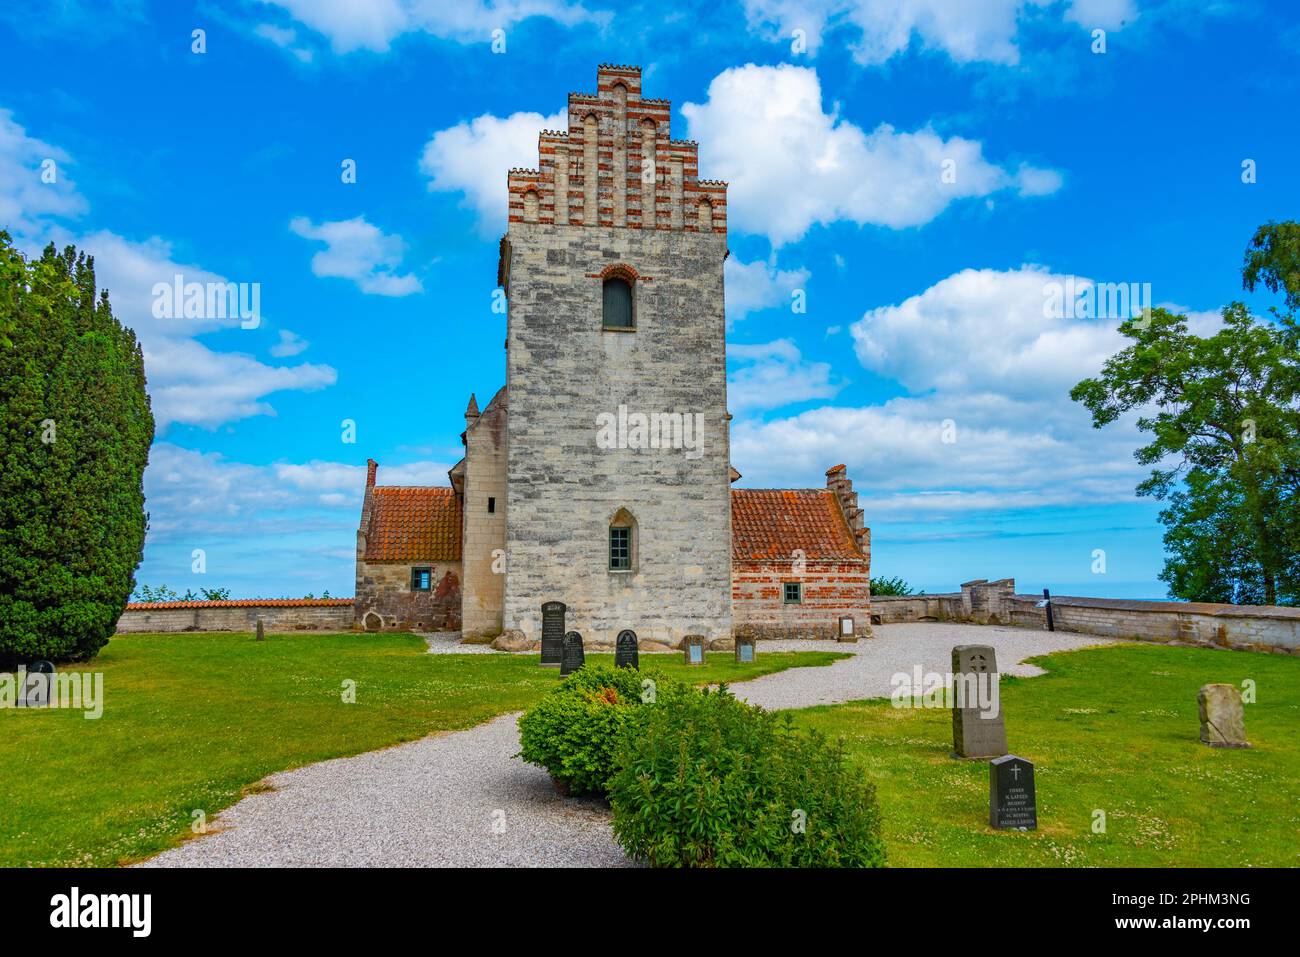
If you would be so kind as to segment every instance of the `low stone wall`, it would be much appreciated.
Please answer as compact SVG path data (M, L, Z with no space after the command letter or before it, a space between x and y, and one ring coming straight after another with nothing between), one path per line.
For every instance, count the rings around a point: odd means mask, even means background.
M765 639L783 638L836 639L839 635L840 616L853 617L856 636L870 636L871 602L868 567L865 561L844 562L808 560L800 573L794 575L790 561L732 561L732 600L733 632ZM788 604L784 603L784 584L788 580L802 583L802 602Z
M1053 595L1051 601L1055 627L1061 630L1119 638L1296 654L1300 654L1300 608L1091 598ZM962 584L961 592L907 597L872 596L873 622L882 623L934 620L999 624L1046 629L1046 608L1039 606L1042 596L1016 594L1014 579L994 581L979 580Z
M257 619L261 618L266 632L317 631L340 632L353 630L354 620L353 599L298 599L129 603L117 624L117 634L188 632L254 632Z

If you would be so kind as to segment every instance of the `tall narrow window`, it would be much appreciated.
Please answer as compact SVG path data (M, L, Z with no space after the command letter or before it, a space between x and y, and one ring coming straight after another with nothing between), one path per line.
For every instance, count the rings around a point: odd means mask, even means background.
M487 504L487 510L489 514L495 513L495 503L496 505L495 497L488 497Z
M609 569L616 571L625 571L631 569L631 527L610 527L609 532Z
M633 318L631 284L624 278L615 276L603 280L602 326L608 329L632 329L634 325Z

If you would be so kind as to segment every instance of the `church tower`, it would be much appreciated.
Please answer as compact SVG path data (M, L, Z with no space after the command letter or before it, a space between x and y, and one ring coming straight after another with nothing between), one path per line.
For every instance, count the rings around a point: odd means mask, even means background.
M541 133L539 168L509 171L509 227L501 242L499 277L508 299L504 627L540 637L540 604L556 599L569 605L568 626L591 639L611 639L625 627L646 639L675 642L688 633L714 638L731 635L731 514L723 275L727 252L725 183L698 179L696 143L670 138L670 102L642 97L639 67L601 65L595 94L569 94L567 130Z

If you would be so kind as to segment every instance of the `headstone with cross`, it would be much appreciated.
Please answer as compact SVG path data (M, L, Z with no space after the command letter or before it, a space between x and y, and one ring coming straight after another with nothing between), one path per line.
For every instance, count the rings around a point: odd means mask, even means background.
M585 664L585 657L582 636L576 631L570 631L563 636L560 666L560 676L566 676L579 669Z
M995 650L991 646L961 645L953 648L951 664L955 698L952 709L953 743L953 756L960 758L984 758L1007 754L1007 739L997 686L998 678Z
M990 826L996 829L1036 830L1036 800L1033 763L1014 755L1005 755L990 761L990 779L989 818Z
M616 639L615 654L615 668L626 668L639 669L639 661L638 640L635 632L628 628L619 632Z

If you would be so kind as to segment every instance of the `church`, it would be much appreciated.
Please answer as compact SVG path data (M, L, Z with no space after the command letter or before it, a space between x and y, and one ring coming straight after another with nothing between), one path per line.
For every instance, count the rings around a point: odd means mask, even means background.
M697 143L670 138L670 101L642 97L640 67L600 65L595 94L569 94L567 130L540 133L538 169L510 169L508 229L499 246L498 281L507 303L505 384L483 407L471 395L461 438L465 451L444 488L379 485L377 463L370 459L357 537L355 625L364 630L461 631L466 638L489 638L512 630L539 639L542 603L562 600L568 607L567 627L600 642L629 627L642 638L677 645L688 633L716 641L743 632L759 637L848 638L870 633L870 536L844 465L828 469L824 489L733 489L740 475L730 461L724 306L724 263L727 256L727 184L698 178Z

